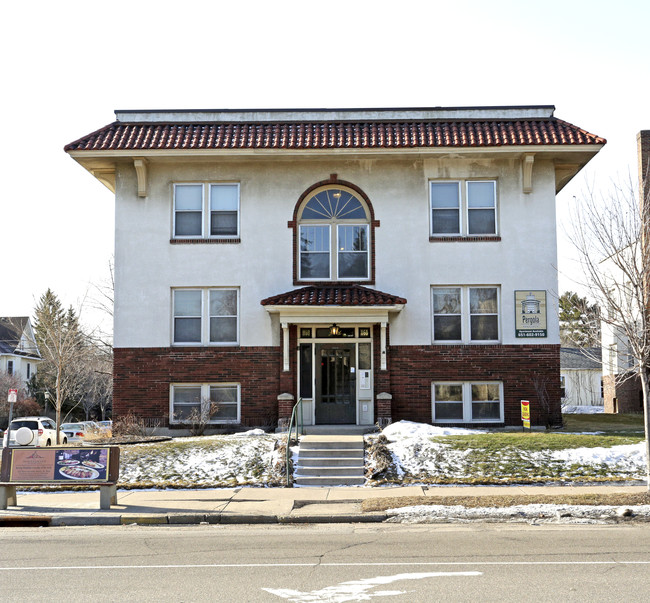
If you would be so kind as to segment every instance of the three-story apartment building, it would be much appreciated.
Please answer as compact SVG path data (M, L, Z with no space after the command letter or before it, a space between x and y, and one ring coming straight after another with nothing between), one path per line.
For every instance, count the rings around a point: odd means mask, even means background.
M208 413L212 424L274 425L287 418L296 399L303 399L305 423L373 425L403 419L452 425L499 426L520 424L520 399L530 400L534 425L557 421L560 416L560 353L557 302L555 195L601 148L606 141L554 116L553 106L465 108L322 110L116 111L116 121L66 146L67 152L116 194L114 414L134 413L181 427L193 413Z

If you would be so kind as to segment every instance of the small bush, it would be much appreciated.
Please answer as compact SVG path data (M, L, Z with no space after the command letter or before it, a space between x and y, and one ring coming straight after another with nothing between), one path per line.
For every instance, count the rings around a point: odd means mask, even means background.
M116 437L134 436L143 437L147 436L148 434L144 419L137 417L131 412L126 415L121 416L114 420L112 430L112 435Z

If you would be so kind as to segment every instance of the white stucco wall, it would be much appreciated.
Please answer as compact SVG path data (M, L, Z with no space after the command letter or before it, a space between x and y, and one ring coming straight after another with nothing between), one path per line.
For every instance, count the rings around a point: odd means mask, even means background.
M240 344L246 346L278 345L279 330L260 303L261 299L293 289L292 231L287 225L299 197L308 187L336 173L339 179L354 183L368 195L381 226L376 229L376 284L368 286L407 298L406 308L391 321L391 344L431 344L431 285L499 285L501 289L501 341L506 344L535 343L558 344L556 250L554 169L550 160L536 159L533 171L533 193L522 193L520 155L501 154L490 158L464 157L402 160L333 158L313 160L294 158L207 159L182 163L172 160L149 162L149 196L138 199L135 171L131 164L119 165L116 173L115 347L165 347L171 344L171 287L240 287ZM429 242L429 179L496 178L500 242ZM173 182L208 182L233 181L241 183L241 244L171 244ZM514 314L514 291L524 289L547 290L548 338L515 339Z

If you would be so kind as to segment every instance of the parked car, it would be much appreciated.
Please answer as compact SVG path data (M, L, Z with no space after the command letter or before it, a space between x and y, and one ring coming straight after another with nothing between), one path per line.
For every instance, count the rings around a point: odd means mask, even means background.
M102 434L103 436L104 429L100 423L101 422L93 421L85 421L84 423L88 426L89 430L97 434Z
M104 421L99 421L98 423L100 427L101 430L106 434L110 435L112 431L112 420L106 420Z
M61 429L65 432L69 443L80 443L85 441L86 437L91 431L90 427L84 422L80 422L76 423L65 423L61 425Z
M54 421L48 417L37 417L33 416L14 419L4 434L3 441L3 446L51 446L57 444L56 437L56 425ZM60 433L59 444L67 444L67 436L61 428Z

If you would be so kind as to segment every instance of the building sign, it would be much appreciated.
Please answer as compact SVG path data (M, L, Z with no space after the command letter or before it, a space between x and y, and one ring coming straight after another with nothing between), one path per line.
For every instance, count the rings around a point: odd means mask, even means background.
M100 482L117 481L119 470L119 447L84 447L80 448L64 447L53 447L7 448L3 449L2 468L2 482L20 482L55 483L66 482L80 484L86 482L96 483Z
M537 337L547 337L547 326L546 291L542 290L525 290L521 291L515 291L515 325L516 337L520 338Z

